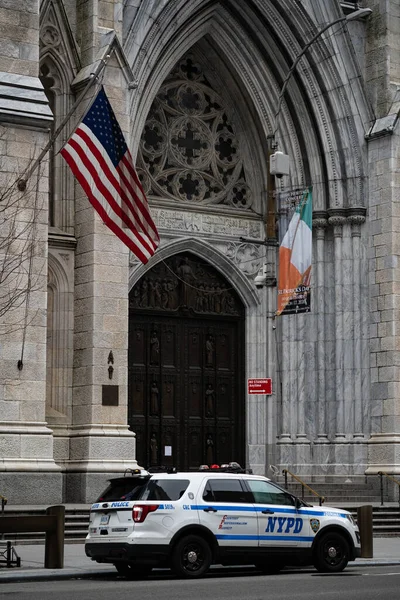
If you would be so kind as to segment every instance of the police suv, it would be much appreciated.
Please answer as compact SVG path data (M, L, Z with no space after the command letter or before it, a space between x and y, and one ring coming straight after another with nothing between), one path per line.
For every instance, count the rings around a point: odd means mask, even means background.
M149 573L153 567L170 567L179 577L196 578L203 576L212 564L233 565L253 564L264 573L276 573L286 565L314 565L320 572L339 572L360 555L360 537L358 528L350 513L344 510L310 505L289 493L267 478L250 474L239 468L203 470L198 472L163 472L151 473L137 469L127 476L110 480L110 485L91 508L89 530L85 543L86 555L100 563L113 563L119 573L128 577L143 576Z

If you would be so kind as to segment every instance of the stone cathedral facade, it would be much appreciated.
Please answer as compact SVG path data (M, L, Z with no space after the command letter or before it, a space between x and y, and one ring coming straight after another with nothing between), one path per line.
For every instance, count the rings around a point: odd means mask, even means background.
M400 475L400 294L399 55L400 14L397 1L247 0L0 0L0 491L12 504L92 501L108 477L136 467L164 465L187 469L235 460L261 474L270 474L270 465L288 469L308 481L362 481L380 471ZM162 241L148 264L142 265L100 220L59 153L100 87L104 86L130 148ZM276 316L278 246L293 197L311 185L313 197L313 248L311 313ZM278 149L290 157L290 174L277 179L269 173L269 155ZM272 377L272 395L249 395L247 379Z

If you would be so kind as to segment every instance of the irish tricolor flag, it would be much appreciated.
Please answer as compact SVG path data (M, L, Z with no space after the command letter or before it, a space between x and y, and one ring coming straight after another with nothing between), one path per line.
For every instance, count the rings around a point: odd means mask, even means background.
M310 187L303 194L302 200L297 207L279 249L278 303L277 310L277 315L304 312L310 312L310 286L312 251L312 191Z

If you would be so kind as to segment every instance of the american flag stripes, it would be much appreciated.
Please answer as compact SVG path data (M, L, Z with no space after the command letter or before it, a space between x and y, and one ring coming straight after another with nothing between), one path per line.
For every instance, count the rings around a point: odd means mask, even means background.
M132 158L116 118L103 88L101 88L84 118L62 150L61 153L84 190L89 200L104 222L136 256L142 263L146 263L155 252L159 244L159 235L150 214L146 197L135 170Z

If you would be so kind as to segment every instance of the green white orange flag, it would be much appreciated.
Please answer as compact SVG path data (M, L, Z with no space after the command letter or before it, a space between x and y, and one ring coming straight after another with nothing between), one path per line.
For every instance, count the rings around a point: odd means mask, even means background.
M286 233L281 243L279 251L279 264L278 287L277 315L310 312L310 292L312 249L312 189L308 188L303 194L302 198L293 215Z

